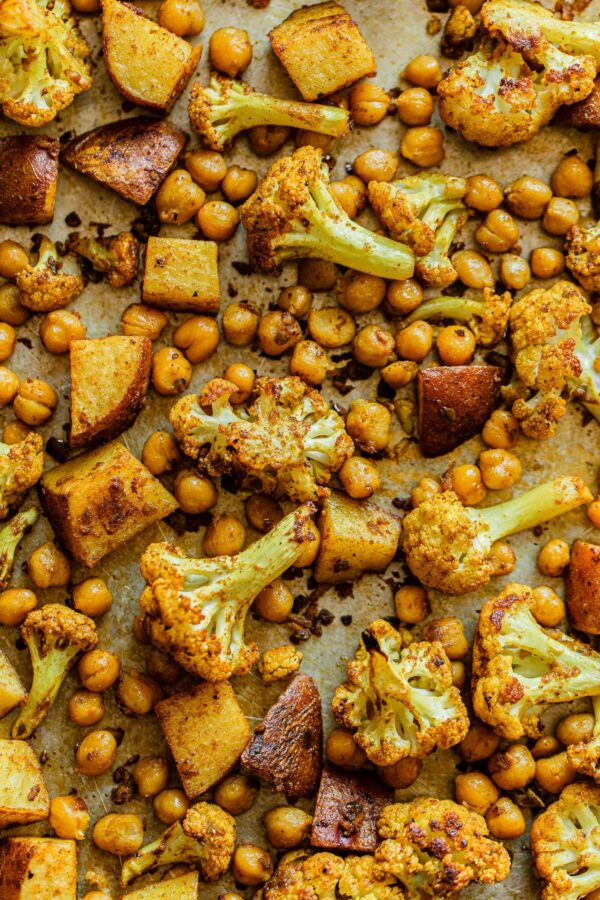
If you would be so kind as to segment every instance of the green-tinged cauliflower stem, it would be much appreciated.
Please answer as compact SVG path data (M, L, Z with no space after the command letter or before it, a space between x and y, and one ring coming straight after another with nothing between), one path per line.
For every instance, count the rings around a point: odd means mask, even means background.
M428 299L423 303L405 320L405 325L416 321L443 318L467 323L475 335L478 344L485 347L492 347L503 338L506 331L512 298L509 291L497 296L490 288L484 288L482 299L467 297L442 296Z
M24 440L12 445L0 443L0 519L4 519L12 509L19 505L27 491L36 484L43 472L44 462L43 440L40 434L33 432L26 436Z
M33 507L16 515L0 529L0 591L8 586L13 573L15 553L20 542L24 536L33 526L38 519L38 511Z
M236 556L207 559L187 559L178 549L166 544L151 544L141 559L142 574L148 584L141 596L142 609L147 617L152 639L159 647L169 653L187 670L208 681L220 681L235 675L247 674L258 657L257 645L245 643L244 630L248 610L259 592L292 565L304 549L304 542L310 538L305 529L314 511L313 504L306 504L285 517L267 534Z
M492 543L509 535L532 528L591 501L592 493L579 478L564 476L540 485L509 501L483 509L465 508L453 491L446 491L435 495L410 512L403 521L403 547L407 562L414 575L426 586L451 594L466 593L485 585L493 574L494 564L490 555Z
M415 266L415 273L418 279L428 288L443 288L454 282L458 276L449 258L450 248L468 217L468 212L462 202L456 201L445 206L446 213L440 226L435 233L434 248L427 254L417 259Z
M282 126L308 130L338 138L345 135L349 128L349 113L338 107L277 98L257 92L246 83L214 75L208 87L196 82L192 89L189 104L190 121L193 129L202 136L205 144L213 150L222 151L241 132L257 126Z
M567 377L567 384L575 398L600 422L600 338L595 336L595 330L590 319L586 317L581 323L581 340L576 344L574 352L581 365L581 374L576 377L571 376Z
M93 620L60 604L47 604L30 613L21 627L21 635L29 649L33 671L33 679L26 703L12 727L11 734L12 739L25 739L30 737L38 727L51 709L66 675L78 654L94 649L99 641Z
M359 225L347 216L329 190L329 173L321 151L312 147L302 147L290 156L281 158L274 163L259 184L256 191L242 206L241 216L246 232L251 263L257 271L276 273L284 261L308 257L321 258L364 273L403 281L414 273L414 255L407 246L377 234Z

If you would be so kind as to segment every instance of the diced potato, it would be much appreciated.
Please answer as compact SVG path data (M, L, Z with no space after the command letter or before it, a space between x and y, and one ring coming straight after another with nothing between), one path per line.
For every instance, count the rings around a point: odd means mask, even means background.
M161 237L150 237L147 245L142 290L143 301L162 309L203 313L217 313L220 305L220 292L218 268L218 250L215 242Z
M4 839L0 845L0 897L4 900L76 900L77 874L76 844L73 840L39 837L11 837Z
M132 425L143 405L148 386L152 362L152 345L149 337L135 336L111 336L103 338L72 341L70 348L71 393L71 421L70 444L73 448L110 440Z
M371 773L364 770L354 773L330 767L323 771L314 811L310 841L312 847L325 850L373 853L378 844L377 823L385 806L393 802L394 792Z
M361 78L375 75L377 70L375 58L358 27L344 7L335 2L325 2L296 9L278 26L273 29L269 36L274 52L305 100L313 100L333 93L349 86Z
M47 818L49 811L49 796L43 778L39 760L31 746L24 741L16 740L0 740L0 829L13 825L24 825ZM5 896L0 890L0 897L5 900Z
M4 717L5 715L17 706L24 703L27 694L14 667L4 652L0 650L0 718Z
M197 900L198 896L199 878L198 872L190 872L178 877L171 878L167 877L158 883L149 885L122 896L122 900Z
M553 121L553 124L567 125L579 128L600 128L600 78L596 78L592 92L587 97L575 103L561 106L558 111Z
M53 220L58 174L59 139L43 135L28 135L22 134L0 138L0 223L14 225L28 225L47 224Z
M102 8L104 61L111 79L119 92L133 103L165 112L169 111L185 87L199 60L202 50L202 45L195 46L159 25L134 5L116 0L102 0Z
M334 583L353 579L368 571L384 571L396 554L401 528L400 520L373 503L366 501L357 502L340 494L333 493L324 501L317 524L322 538L314 572L316 580L320 583Z
M39 483L42 505L59 539L77 561L88 567L93 567L106 555L149 526L177 509L177 503L162 485L122 443L115 441L105 446L83 454L46 472Z
M141 116L107 124L76 137L65 145L60 152L60 162L110 188L127 200L140 205L147 204L166 176L174 167L178 157L188 141L188 136L169 121Z
M172 695L156 704L155 711L161 728L174 759L185 793L193 801L223 778L237 763L250 737L250 729L229 682L221 682L216 684L203 683Z
M577 540L572 544L569 567L566 580L566 591L569 619L574 628L583 632L596 635L600 634L600 545L594 544L581 540Z

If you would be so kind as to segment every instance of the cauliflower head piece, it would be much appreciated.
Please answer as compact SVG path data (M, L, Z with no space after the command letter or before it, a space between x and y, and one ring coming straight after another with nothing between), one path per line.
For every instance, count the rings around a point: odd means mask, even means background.
M478 345L491 348L503 338L507 330L512 297L509 291L497 295L490 287L484 287L481 298L444 296L430 298L425 301L404 321L406 325L418 320L451 319L466 323L475 336Z
M566 261L567 266L578 282L586 291L595 292L600 291L600 223L593 222L586 225L576 225L571 228L565 239Z
M566 750L568 759L573 768L581 774L593 779L596 783L600 785L600 696L595 696L592 700L595 720L591 738L587 741L569 745Z
M32 431L20 442L10 445L0 443L0 519L6 518L10 511L20 504L26 492L37 483L43 473L44 461L43 438L38 434Z
M282 858L274 875L255 896L255 900L310 900L380 900L401 900L405 893L393 877L380 872L371 855L341 857L329 852L315 852L299 850L288 853Z
M29 264L19 271L15 279L20 295L22 305L36 312L48 312L65 307L82 293L85 284L81 275L70 274L62 271L62 263L59 259L55 244L47 236L42 236L39 248L38 259L34 266Z
M333 712L337 721L355 732L355 739L373 763L380 766L390 765L405 757L424 758L437 748L446 749L459 743L468 731L469 719L458 688L452 686L452 666L439 642L413 643L403 649L401 636L386 620L377 620L363 632L355 657L348 665L348 681L337 688L333 700Z

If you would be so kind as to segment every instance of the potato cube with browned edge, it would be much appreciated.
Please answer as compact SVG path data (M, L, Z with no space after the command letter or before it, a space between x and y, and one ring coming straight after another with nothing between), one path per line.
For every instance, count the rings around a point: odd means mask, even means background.
M0 897L4 900L76 900L77 892L77 853L75 841L55 838L20 836L6 838L0 842Z
M41 766L38 758L31 746L23 740L0 740L0 829L13 825L24 825L46 819L49 813L49 796L43 779ZM5 896L0 890L0 897L4 900Z
M30 135L20 134L0 138L0 223L14 225L36 225L49 223L53 220L58 176L59 139L43 135Z
M357 502L340 494L332 493L323 503L317 524L321 535L321 541L314 571L316 580L320 583L334 583L355 579L365 572L377 572L385 570L396 554L401 528L400 519L368 501Z
M145 303L167 310L203 313L218 313L220 304L220 292L218 268L218 250L215 242L163 237L150 237L147 244L142 289L142 296Z
M129 3L124 3L119 0L102 0L103 46L105 64L110 77L117 90L128 100L137 105L168 112L185 87L199 60L202 50L202 45L194 46L149 18L142 10Z
M71 401L70 447L78 447L110 440L131 426L142 408L148 387L152 362L152 345L150 339L144 336L122 336L118 335L96 339L74 340L70 346Z
M18 675L12 664L4 652L0 650L0 719L6 715L17 706L24 703L27 693L24 688Z
M566 595L569 619L574 628L585 633L596 635L600 634L600 545L577 539L572 545L569 565L566 581Z
M377 824L385 806L393 802L395 792L386 786L373 774L367 771L350 772L330 767L323 771L315 806L310 841L312 847L324 850L373 853L379 843Z
M229 682L204 683L179 692L157 703L154 709L162 731L172 754L185 792L190 800L195 800L232 770L237 763L250 737L250 729Z
M115 441L107 445L85 453L46 472L40 482L40 494L43 507L60 541L77 561L88 567L93 567L106 555L149 526L173 512L177 507L177 502L162 485L122 443Z
M344 7L335 2L325 2L301 7L290 14L287 19L270 32L269 37L274 52L305 100L313 100L333 93L349 86L361 78L375 75L377 71L375 58L358 27Z
M157 883L147 885L122 896L122 900L198 900L199 876L198 872L193 871L179 876L171 878L167 877Z

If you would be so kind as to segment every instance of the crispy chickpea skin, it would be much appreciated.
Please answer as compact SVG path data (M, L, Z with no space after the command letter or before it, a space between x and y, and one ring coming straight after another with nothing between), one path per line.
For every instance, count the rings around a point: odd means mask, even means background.
M27 571L35 586L39 588L63 587L69 583L71 571L68 557L52 542L46 542L35 549L27 561Z
M425 628L423 634L425 640L430 641L439 641L450 661L459 660L465 657L469 650L469 645L464 633L462 622L455 617L433 619Z
M238 816L243 814L251 809L255 801L258 791L257 787L247 776L238 773L230 775L218 784L214 792L214 802L231 815Z
M267 851L255 845L249 844L239 844L234 853L232 863L232 874L236 881L246 886L257 886L264 883L271 877L273 870L273 864L270 856Z
M560 250L550 247L538 247L531 252L530 261L531 270L534 277L541 279L556 277L564 271L566 263L564 254Z
M410 126L426 126L430 122L434 109L434 100L430 93L425 88L419 87L411 87L402 91L394 102L400 121L404 124Z
M78 313L63 309L48 312L40 321L39 331L41 340L45 348L51 353L60 354L68 352L72 341L86 338L86 329Z
M233 235L239 223L239 212L232 204L221 200L212 200L203 204L196 213L195 220L204 237L211 241L221 242L229 240Z
M565 746L579 743L588 742L593 736L595 721L594 716L588 713L581 713L568 715L559 722L556 728L555 735L561 743Z
M103 774L111 768L116 758L117 744L115 737L109 730L97 730L87 734L76 749L76 769L81 775L96 776Z
M352 402L351 406L346 419L346 429L359 446L370 452L375 452L385 449L389 441L391 425L391 414L387 408L378 402L358 399Z
M102 693L110 688L118 678L120 670L120 661L116 654L106 650L94 649L81 655L78 661L77 670L79 680L83 688L92 692Z
M234 514L226 512L219 516L214 516L207 528L202 543L203 554L208 557L225 556L234 556L241 552L244 546L246 538L246 531L244 525Z
M152 366L152 384L157 393L168 396L173 396L183 392L188 388L192 374L191 364L177 347L163 347L153 355Z
M208 359L216 350L220 341L220 334L217 321L213 318L206 316L192 316L179 325L173 335L173 344L184 352L188 360L193 364L198 364Z
M535 773L535 778L539 786L543 789L551 793L559 794L567 785L574 782L577 774L568 759L566 751L552 756L539 758L536 760Z
M450 325L443 328L439 333L436 340L436 345L440 358L444 365L453 366L467 365L472 359L475 351L476 343L475 334L464 326L456 325Z
M36 594L31 590L24 588L8 588L0 593L0 625L11 627L21 625L30 612L37 607L38 601Z
M302 337L302 331L298 322L289 312L274 310L263 316L259 321L257 334L259 343L262 351L269 356L276 357L281 355L300 341Z
M211 35L209 43L209 56L211 65L220 72L234 78L241 74L248 66L252 59L252 47L248 33L243 29L235 27L223 27L214 31Z
M334 765L347 770L352 771L358 770L366 764L367 760L366 754L356 743L352 732L344 728L335 728L327 735L325 751L328 761Z
M312 822L312 816L300 808L291 806L282 806L268 810L263 819L268 841L275 849L290 849L300 844L308 835Z
M494 283L494 276L490 265L488 261L482 254L477 251L468 249L458 251L452 255L452 264L457 273L459 279L465 286L481 290L485 287L493 287Z
M144 838L144 830L142 822L138 815L111 813L102 817L95 823L92 834L93 842L102 850L117 856L125 856L134 853L142 846Z
M154 812L158 820L166 825L170 825L184 818L189 807L189 802L184 792L178 789L167 789L162 791L154 798L153 805Z
M196 183L205 191L209 193L216 191L227 173L227 165L223 156L219 152L210 150L195 150L185 154L183 160L186 168Z
M563 157L555 169L551 178L551 186L554 193L557 197L574 198L583 198L590 194L594 183L593 174L586 162L577 154Z
M82 841L89 825L90 816L85 801L76 795L54 796L50 804L49 823L59 838Z
M256 126L248 130L247 134L250 145L254 153L259 156L268 156L278 151L285 143L289 138L291 134L291 128L286 126L272 125L265 125L263 126Z
M590 521L595 528L600 528L600 498L597 498L589 504L586 510L586 513Z
M397 352L401 359L407 360L418 363L422 362L430 351L433 343L433 327L426 321L417 320L399 331L396 335L395 342Z
M391 316L398 316L403 317L408 315L418 308L423 299L423 289L415 279L411 278L402 281L392 281L388 283L384 304L384 308L386 313Z
M105 705L102 695L84 690L77 690L68 701L68 715L71 722L76 725L82 727L88 727L99 723L102 719L105 713Z
M562 539L551 539L545 543L539 552L537 562L539 571L544 575L551 577L558 577L562 575L569 563L570 557L570 549L568 543Z
M485 817L487 825L491 835L499 840L513 840L522 836L526 829L526 825L524 817L518 806L509 797L500 797L488 810Z
M411 491L411 503L413 508L417 507L426 500L441 492L441 485L436 479L430 476L424 476Z
M477 466L469 464L463 464L453 468L450 476L451 486L463 504L470 506L474 505L480 502L485 498L487 491L482 478L480 469Z
M138 672L121 673L116 688L116 697L121 709L126 715L139 716L149 713L162 696L162 691L159 685L152 679Z
M536 768L535 761L528 748L523 744L516 743L511 745L504 751L495 753L488 761L488 771L493 781L501 790L508 791L524 788L534 777Z
M525 287L529 282L531 278L531 269L527 260L520 256L513 254L507 253L502 256L500 268L500 279L507 288L514 290L519 290Z
M297 271L297 279L299 284L314 292L326 292L332 290L335 286L338 280L339 272L336 265L332 262L325 260L307 258L299 261Z
M18 242L8 239L0 241L0 276L7 279L13 279L29 262L28 253Z
M392 334L380 325L373 324L365 326L359 330L354 339L352 346L353 356L359 363L373 369L381 369L394 359L395 340Z
M266 621L277 623L284 622L288 617L292 611L294 599L292 593L283 580L277 578L270 584L265 587L257 596L253 604L253 610L258 616Z
M258 183L258 176L253 170L241 167L237 165L232 165L227 170L226 174L221 183L221 190L228 201L233 204L241 203L254 193Z
M564 235L579 222L580 215L579 209L574 201L567 198L553 197L548 204L545 209L542 221L543 228L549 233L555 235Z
M58 396L52 387L44 381L38 378L28 377L20 382L17 394L13 402L13 409L16 416L24 423L34 427L45 423L51 416L58 403Z
M174 466L181 456L173 435L164 430L157 430L148 437L144 445L142 452L142 462L153 475L161 475L172 470Z
M255 493L250 495L246 502L245 507L246 516L251 526L262 534L266 534L282 519L284 514L280 503L274 498L266 494L259 493Z
M464 759L468 762L480 762L489 758L496 752L500 743L500 737L490 728L482 722L476 719L472 719L469 730L459 746L460 752Z
M346 460L338 473L341 484L348 495L355 499L365 499L371 496L380 487L381 479L376 465L368 459L355 456Z
M349 98L350 114L355 124L361 126L370 126L378 124L387 114L390 104L390 99L384 88L371 82L366 81L357 85L350 91Z
M398 165L398 160L396 156L387 150L372 148L362 153L354 160L353 167L353 171L361 180L367 184L371 181L386 182L392 180L396 172Z
M31 314L29 310L21 304L20 299L21 295L19 290L15 284L10 283L0 284L0 321L16 327L27 321Z
M506 204L511 212L523 218L531 220L541 218L545 208L552 196L552 190L548 185L536 178L526 175L519 178L506 187L505 192Z
M260 316L258 309L251 304L243 301L231 304L224 310L222 321L223 332L227 342L234 346L249 346L255 338L257 332Z
M321 384L333 367L328 355L324 349L314 341L303 340L295 345L290 362L290 374L298 376L309 385L316 386Z
M491 779L482 772L473 771L457 775L455 779L455 796L456 802L484 816L489 808L498 800L500 793L498 789Z
M520 234L517 223L509 213L501 209L495 209L488 213L483 223L476 229L475 236L476 241L486 250L493 253L502 253L508 251L518 242Z
M237 386L238 390L230 395L229 399L232 404L239 404L245 402L250 396L254 387L255 381L255 373L250 367L240 362L229 364L224 373L224 378Z
M534 601L533 614L537 621L544 627L557 627L566 616L566 610L565 603L554 590L547 586L537 586L532 592Z
M143 798L154 797L166 788L169 776L169 767L166 759L162 757L156 757L143 757L134 765L132 773L139 795Z
M468 189L464 199L465 204L476 211L488 213L500 206L503 200L503 194L501 188L495 180L486 174L476 174L467 178Z
M418 585L402 585L395 593L394 598L395 614L402 623L412 625L417 624L422 621L428 616L430 611L428 595L425 589Z
M294 143L296 148L311 146L322 150L325 154L329 152L332 146L334 141L333 137L308 130L300 129L296 129L294 133Z
M501 541L495 541L490 548L490 559L494 566L493 571L493 576L504 576L509 574L514 570L516 563L516 557L513 550L507 542Z
M304 533L305 539L302 550L295 562L295 568L305 568L312 565L316 558L321 542L321 535L315 523L310 521L306 524Z
M435 88L442 78L442 73L439 62L432 56L428 54L421 54L411 59L402 73L402 78L412 84L429 89Z
M552 735L542 735L535 743L531 751L534 759L545 759L555 755L561 751L561 746L559 741Z
M112 605L113 601L113 596L104 579L99 577L91 577L81 582L73 587L73 604L76 610L93 618L98 617L106 613Z
M13 354L16 340L16 332L14 327L7 323L0 322L0 363L6 360Z
M278 301L279 308L289 313L296 318L303 318L307 315L311 308L313 299L310 291L302 285L297 284L282 289Z
M16 374L6 367L0 366L0 409L13 402L19 388L19 379Z
M484 484L488 489L497 490L509 488L518 482L522 474L522 466L520 460L515 454L503 449L488 449L481 453L479 459L479 466Z
M483 439L487 446L496 449L509 450L517 444L519 439L519 428L517 420L509 411L503 410L495 410L485 424L482 433Z
M437 165L444 159L444 134L439 128L431 126L416 126L407 129L402 138L400 150L402 156L417 166L425 168Z
M160 221L167 224L181 225L191 220L198 211L205 201L205 192L192 178L188 170L182 169L176 169L167 176L160 186L155 197L155 203Z
M204 29L205 17L201 5L195 0L163 0L158 10L157 16L158 24L180 37L197 35Z
M157 682L172 685L177 683L184 676L184 670L172 657L153 647L149 650L146 662L146 668L147 674Z
M400 760L393 764L381 767L377 767L377 774L385 784L394 789L405 789L411 786L418 778L422 769L423 764L421 759L407 757Z
M338 301L343 307L356 314L369 312L380 306L386 295L386 284L385 279L348 269L338 284Z
M325 307L318 310L311 309L308 318L308 330L311 338L324 348L335 349L351 343L356 333L356 326L353 317L346 310L335 307Z
M157 340L168 323L168 319L165 313L159 310L143 304L134 303L127 307L123 313L121 319L121 326L123 333L128 336L146 336L153 342Z

